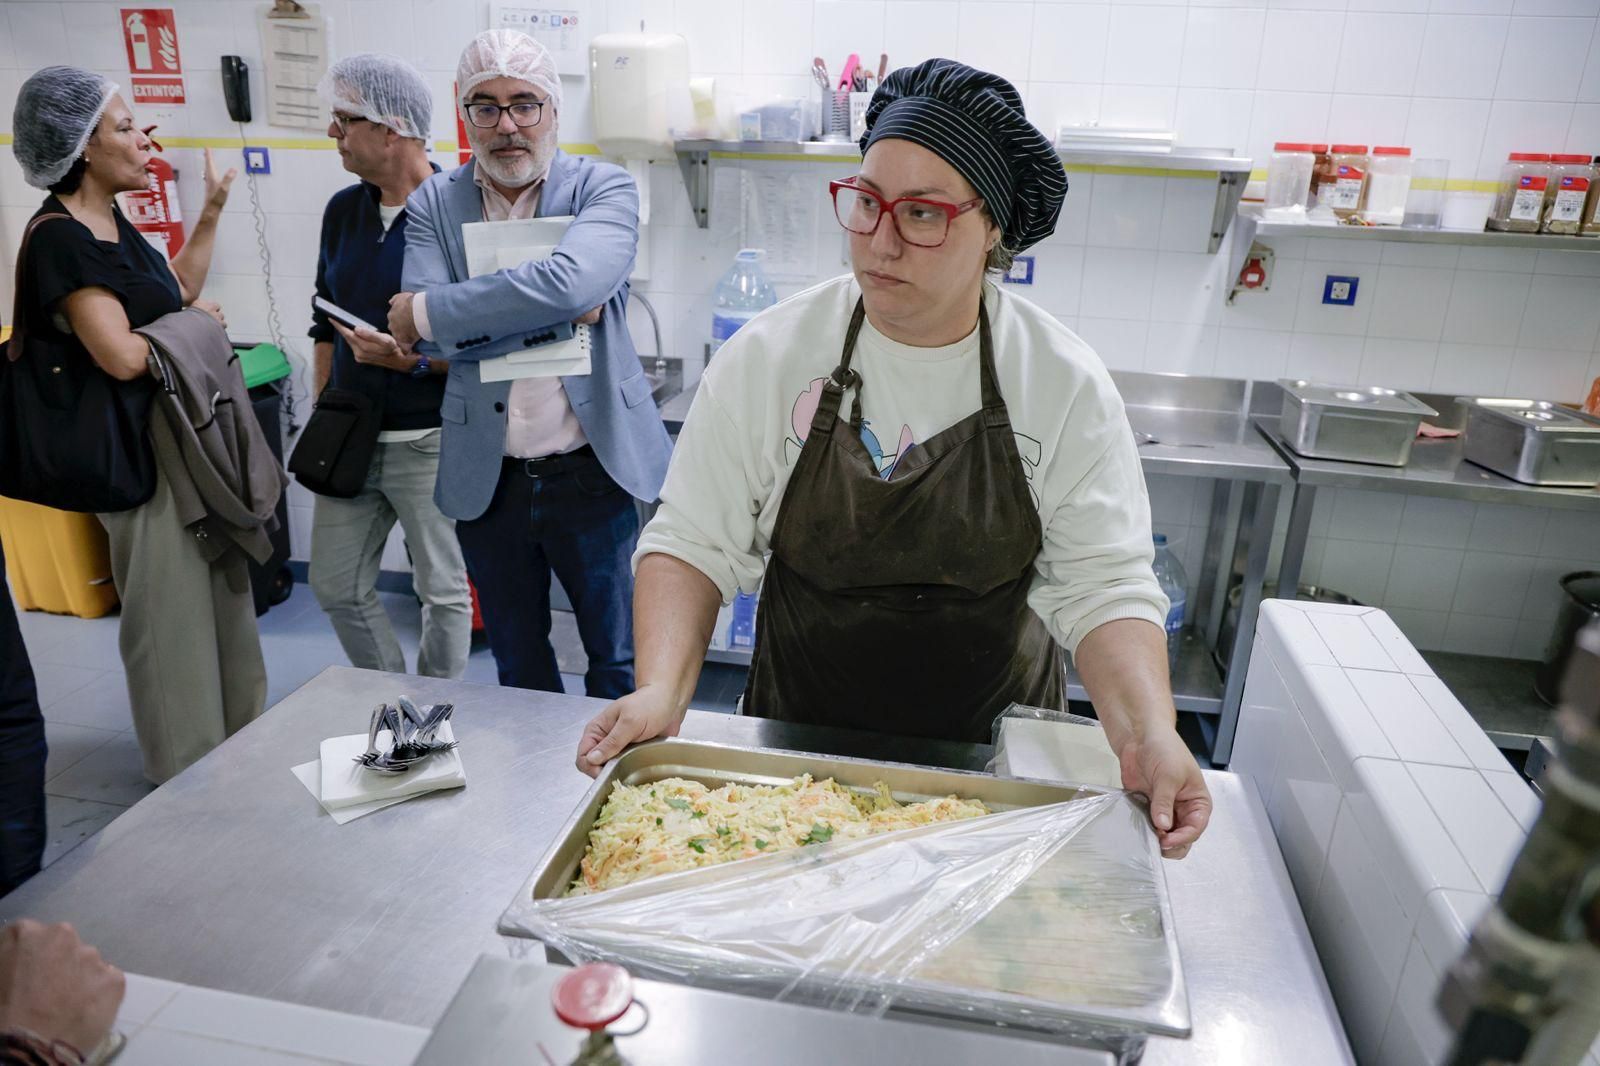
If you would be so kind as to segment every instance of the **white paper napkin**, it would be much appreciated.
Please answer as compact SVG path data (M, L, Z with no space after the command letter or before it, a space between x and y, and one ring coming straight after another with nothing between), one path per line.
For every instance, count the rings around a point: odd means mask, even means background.
M323 808L336 824L342 825L368 814L402 802L413 797L406 796L397 798L381 800L334 809ZM320 805L321 764L319 760L313 760L292 768L292 772Z
M458 749L429 758L403 774L381 774L358 765L354 760L367 750L367 735L363 733L325 739L320 748L321 779L318 796L321 803L330 810L382 800L400 799L426 792L464 786L466 778ZM447 742L454 740L451 723L445 722L436 735L439 740ZM380 733L380 748L387 746L386 733Z

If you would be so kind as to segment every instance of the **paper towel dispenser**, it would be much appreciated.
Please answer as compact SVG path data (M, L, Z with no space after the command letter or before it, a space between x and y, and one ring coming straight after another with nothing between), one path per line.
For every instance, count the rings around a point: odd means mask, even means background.
M597 35L590 43L591 95L595 141L604 156L637 160L666 160L674 157L673 131L688 128L690 115L688 43L683 36L672 34L623 33Z

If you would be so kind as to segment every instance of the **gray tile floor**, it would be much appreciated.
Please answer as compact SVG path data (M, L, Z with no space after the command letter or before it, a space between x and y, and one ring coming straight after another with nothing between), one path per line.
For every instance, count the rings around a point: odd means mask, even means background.
M44 858L46 866L94 835L154 788L144 778L118 648L118 615L92 620L19 610L20 623L36 675L50 751L46 785L49 838ZM327 667L347 662L328 622L308 588L300 584L288 600L258 620L269 681L267 705L272 706ZM568 692L581 694L586 661L571 614L554 612L553 640ZM420 627L418 603L409 595L383 593L382 598L410 663L415 663ZM743 682L719 674L707 677L707 695L695 705L729 710ZM495 663L486 645L474 648L465 677L470 682L496 684Z

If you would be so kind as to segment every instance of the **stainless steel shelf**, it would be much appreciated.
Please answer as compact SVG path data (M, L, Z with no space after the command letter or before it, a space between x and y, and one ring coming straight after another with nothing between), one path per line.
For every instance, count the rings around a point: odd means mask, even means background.
M1249 223L1255 238L1302 238L1392 242L1487 247L1600 252L1600 238L1542 234L1526 234L1483 231L1409 229L1395 226L1362 226L1302 224L1261 221L1255 208L1241 208L1239 214L1240 224Z
M1534 693L1533 680L1540 663L1532 661L1429 651L1421 655L1499 748L1527 752L1535 739L1553 736L1555 711Z
M1130 150L1093 150L1077 148L1057 152L1066 167L1145 169L1171 173L1216 174L1218 179L1208 250L1215 254L1238 211L1239 201L1251 170L1252 160L1233 155L1230 149L1194 147L1179 148L1167 153ZM708 228L712 177L710 164L713 159L760 159L785 160L860 159L860 152L854 142L735 141L700 139L675 141L675 151L698 228Z
M1526 485L1465 461L1462 438L1416 440L1406 467L1395 467L1303 457L1293 452L1283 437L1277 416L1257 415L1254 420L1258 429L1288 464L1298 485L1314 487L1343 487L1497 503L1600 512L1600 490ZM1417 392L1418 397L1441 412L1433 424L1452 425L1457 407L1453 397Z

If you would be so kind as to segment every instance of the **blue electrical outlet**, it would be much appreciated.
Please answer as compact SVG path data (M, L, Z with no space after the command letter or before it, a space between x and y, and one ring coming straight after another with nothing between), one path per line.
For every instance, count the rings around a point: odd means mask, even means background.
M243 150L246 173L252 174L270 174L271 170L269 150L265 147L246 146Z
M1016 257L1010 268L1002 278L1003 282L1012 284L1029 285L1033 284L1035 260L1033 256L1022 255Z
M1355 304L1359 281L1359 277L1327 275L1325 279L1325 284L1322 303L1333 305L1351 306Z

